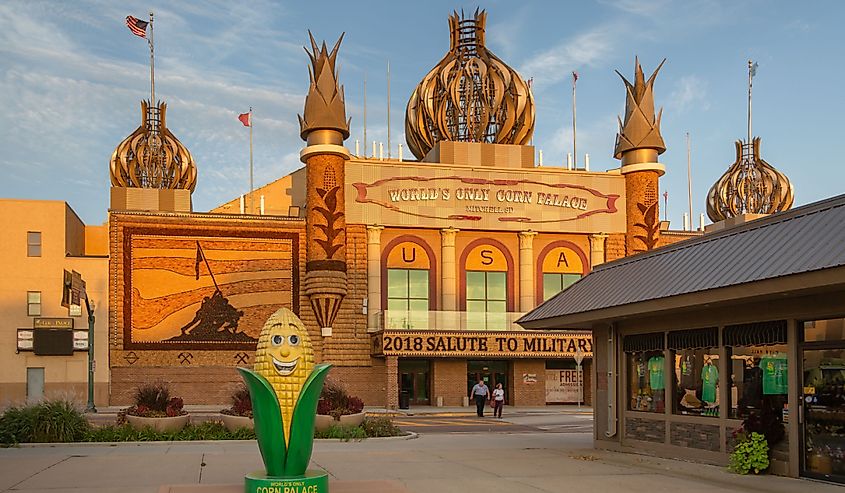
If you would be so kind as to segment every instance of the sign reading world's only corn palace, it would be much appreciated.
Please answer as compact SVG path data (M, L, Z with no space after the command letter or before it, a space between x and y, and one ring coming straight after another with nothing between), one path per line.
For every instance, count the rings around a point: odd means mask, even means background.
M462 229L559 231L563 227L574 232L621 232L625 230L624 179L619 175L598 174L594 175L568 174L542 168L462 169L426 163L405 163L393 165L382 163L350 162L345 170L349 184L346 195L348 223L418 225L421 220L435 227L454 227Z

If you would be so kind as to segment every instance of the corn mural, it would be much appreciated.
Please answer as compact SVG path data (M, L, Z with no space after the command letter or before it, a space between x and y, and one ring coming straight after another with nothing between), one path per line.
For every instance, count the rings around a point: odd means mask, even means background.
M311 456L317 402L330 365L326 364L315 365L313 350L309 336L301 320L288 309L282 308L273 314L264 325L259 336L254 369L238 368L250 391L253 409L256 434L268 477L291 477L304 475Z

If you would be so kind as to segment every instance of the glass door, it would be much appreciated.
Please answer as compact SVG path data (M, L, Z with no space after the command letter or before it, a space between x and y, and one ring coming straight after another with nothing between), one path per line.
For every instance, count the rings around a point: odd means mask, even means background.
M845 483L845 348L819 349L804 349L803 351L803 382L802 386L804 455L803 460L803 467L805 475L836 482Z
M429 361L425 360L399 360L400 393L408 392L410 405L430 405L429 376Z

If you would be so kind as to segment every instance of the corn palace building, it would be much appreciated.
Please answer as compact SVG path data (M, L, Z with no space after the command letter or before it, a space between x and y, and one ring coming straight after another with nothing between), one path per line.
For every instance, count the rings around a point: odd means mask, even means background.
M590 331L526 331L513 321L605 262L696 235L665 230L658 219L659 177L665 172L657 157L665 150L652 92L657 71L647 80L637 62L633 84L624 79L627 112L613 153L621 166L606 172L539 166L531 145L536 107L527 82L485 47L485 12L466 17L449 17L449 51L409 96L404 130L412 159L357 155L345 146L351 130L335 68L340 42L330 48L310 40L310 88L299 120L304 147L299 155L305 167L207 212L192 212L191 194L197 184L198 168L188 148L172 133L165 103L142 101L140 126L118 145L110 161L111 201L108 224L108 323L98 347L108 349L108 403L126 405L139 382L167 380L187 404L224 403L239 381L234 367L252 365L259 329L270 314L284 306L299 314L309 331L317 360L333 363L332 376L369 405L396 407L401 404L462 406L474 380L503 385L508 405L526 406L591 401L593 344ZM59 356L33 361L30 354L25 365L53 365Z

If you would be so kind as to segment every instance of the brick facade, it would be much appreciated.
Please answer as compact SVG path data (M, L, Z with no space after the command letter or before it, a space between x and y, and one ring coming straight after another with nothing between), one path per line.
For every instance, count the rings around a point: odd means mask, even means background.
M511 404L515 406L541 406L545 405L545 360L516 359L512 361L512 376L514 384L511 394ZM536 383L524 383L524 375L536 375Z
M438 397L443 397L443 406L460 406L463 402L463 398L469 394L466 392L467 380L467 362L463 359L433 359L431 367L432 371L431 380L431 390L432 404L436 405Z

